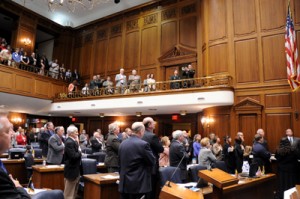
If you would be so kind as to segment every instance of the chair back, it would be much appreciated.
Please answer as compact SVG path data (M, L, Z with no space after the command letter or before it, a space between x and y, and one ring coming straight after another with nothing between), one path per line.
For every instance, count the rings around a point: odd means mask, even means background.
M93 155L98 156L97 161L98 162L104 162L106 154L105 152L96 152L94 153L93 154ZM89 155L88 156L89 158Z
M93 153L91 148L86 148L82 150L82 153L88 154L92 154Z
M36 194L32 196L32 199L64 199L63 191L59 190L47 190L49 191L44 191Z
M170 167L161 167L159 168L160 182L160 186L161 188L165 185L167 181L170 181L176 183L180 183L182 182L181 177L181 172L179 168L168 166Z
M224 161L216 161L215 166L215 168L217 168L225 172L228 172L226 164Z
M32 167L32 165L36 164L34 162L34 158L32 154L30 153L26 153L24 156L25 162L25 166L27 169L31 169Z
M83 159L82 160L82 169L83 175L89 174L93 174L97 173L97 163L95 159L85 158Z
M42 149L38 149L36 148L34 149L35 157L36 158L42 158Z
M189 169L189 172L191 180L191 181L196 182L200 181L199 180L198 171L201 170L205 170L208 168L205 166L197 165L193 165L195 166L191 166Z

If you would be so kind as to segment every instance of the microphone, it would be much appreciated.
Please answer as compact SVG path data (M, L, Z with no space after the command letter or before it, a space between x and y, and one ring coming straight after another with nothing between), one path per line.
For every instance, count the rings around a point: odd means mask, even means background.
M184 154L179 163L176 167L169 180L167 186L170 187L171 187L170 183L174 176L176 172L183 160L186 156L185 154Z

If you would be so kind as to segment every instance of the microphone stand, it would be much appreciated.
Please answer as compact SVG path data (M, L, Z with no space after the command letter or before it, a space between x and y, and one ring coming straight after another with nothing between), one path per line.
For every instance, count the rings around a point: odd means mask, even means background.
M171 187L170 183L176 172L182 162L186 155L184 154L179 163L176 167L170 178L170 180L168 182L167 186L170 187Z

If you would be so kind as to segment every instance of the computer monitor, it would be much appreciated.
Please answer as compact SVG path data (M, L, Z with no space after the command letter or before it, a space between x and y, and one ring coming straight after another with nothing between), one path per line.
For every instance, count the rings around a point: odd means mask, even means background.
M26 151L26 149L22 148L13 148L9 150L9 153L10 159L19 159L23 158Z

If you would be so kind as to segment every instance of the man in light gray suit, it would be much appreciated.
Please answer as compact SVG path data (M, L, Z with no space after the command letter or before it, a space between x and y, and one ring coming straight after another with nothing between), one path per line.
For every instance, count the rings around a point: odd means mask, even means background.
M115 78L116 86L116 91L119 93L124 94L125 90L127 86L127 79L125 73L124 75L124 70L122 67L120 70L120 74L117 74Z
M62 137L64 133L64 127L60 126L55 128L55 134L50 137L48 142L48 146L47 163L50 164L57 165L61 164L63 159L64 151L65 146L62 140Z

